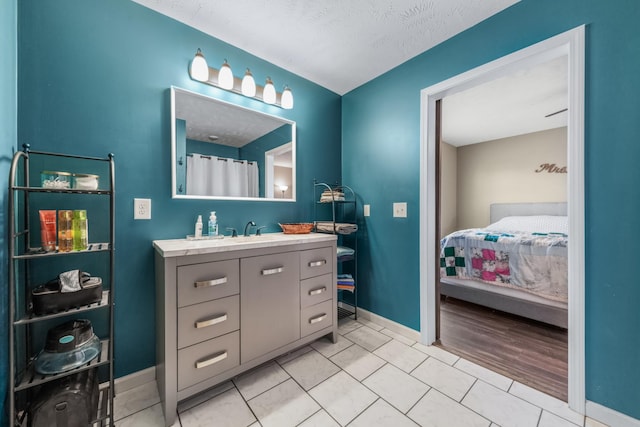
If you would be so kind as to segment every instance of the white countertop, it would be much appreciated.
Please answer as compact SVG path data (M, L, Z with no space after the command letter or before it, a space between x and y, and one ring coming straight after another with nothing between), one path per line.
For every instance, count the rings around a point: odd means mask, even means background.
M190 255L208 254L215 253L239 250L275 247L287 245L308 243L337 240L337 236L332 234L319 233L299 234L269 233L259 236L241 236L233 238L226 236L220 239L187 240L183 239L157 240L153 241L153 246L160 255L166 258Z

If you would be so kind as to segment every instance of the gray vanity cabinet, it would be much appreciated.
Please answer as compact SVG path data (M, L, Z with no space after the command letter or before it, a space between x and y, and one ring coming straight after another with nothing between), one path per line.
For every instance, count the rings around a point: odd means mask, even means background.
M167 427L175 422L178 403L272 359L325 336L335 342L337 336L336 281L336 236L323 234L293 235L275 234L261 240L260 236L244 240L199 241L173 240L154 241L156 285L156 378Z
M241 362L245 363L263 354L283 346L300 338L299 281L299 252L287 252L275 254L241 259L241 273L242 281L241 304L242 308L241 319L242 328L241 341Z

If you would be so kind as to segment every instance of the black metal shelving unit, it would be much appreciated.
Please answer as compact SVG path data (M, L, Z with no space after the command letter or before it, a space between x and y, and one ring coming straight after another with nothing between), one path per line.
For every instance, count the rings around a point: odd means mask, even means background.
M348 185L330 184L314 180L314 219L315 231L334 234L338 235L338 247L344 247L353 250L353 255L338 256L338 274L349 274L353 279L354 285L352 289L338 289L338 319L352 316L357 321L357 291L358 287L357 266L357 206L355 193ZM325 197L321 197L324 192Z
M15 153L10 169L8 214L9 218L9 236L8 240L9 274L8 292L9 312L9 360L7 409L11 426L29 426L28 408L36 394L39 386L92 368L101 369L103 379L99 386L97 417L87 425L94 426L113 426L114 376L114 352L115 230L115 167L113 153L104 158L89 157L31 150L28 145L24 145L23 150ZM52 197L57 201L61 198L91 195L98 197L108 197L109 210L108 215L108 242L90 243L87 250L66 252L45 252L31 245L31 240L39 240L34 234L38 228L32 228L31 211L34 194L42 194L34 204L36 210L43 198ZM108 273L108 280L103 280L102 301L51 314L37 315L33 313L30 301L30 290L39 283L32 283L32 272L43 262L50 268L51 262L57 262L67 257L99 253L107 254L109 265L104 267ZM100 338L101 351L98 357L83 365L69 371L52 375L39 374L33 369L38 350L33 342L34 328L45 328L62 319L71 320L90 314L103 318L108 332ZM35 158L43 164L58 161L78 161L108 169L107 188L93 190L46 188L31 184L30 165ZM108 214L101 212L92 212L95 216Z

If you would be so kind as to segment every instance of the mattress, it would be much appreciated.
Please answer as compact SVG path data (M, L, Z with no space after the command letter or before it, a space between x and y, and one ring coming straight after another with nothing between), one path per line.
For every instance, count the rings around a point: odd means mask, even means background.
M568 295L567 217L539 216L507 217L484 228L460 230L450 234L441 240L440 269L441 278L447 278L480 282L500 288L510 288L529 293L549 300L566 303Z

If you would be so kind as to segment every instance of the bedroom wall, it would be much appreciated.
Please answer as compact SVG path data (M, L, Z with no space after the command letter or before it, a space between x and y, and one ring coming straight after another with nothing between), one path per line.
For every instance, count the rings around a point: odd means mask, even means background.
M96 156L115 153L116 173L116 307L115 326L116 376L122 376L155 365L155 296L152 241L156 239L180 238L192 233L197 214L208 217L209 211L216 211L221 231L230 226L242 230L249 220L268 227L264 232L280 231L277 223L308 221L313 217L313 178L334 182L341 178L341 107L340 96L287 71L128 0L85 0L43 1L23 0L18 3L18 63L20 72L18 82L18 138L10 138L13 146L27 142L33 149ZM171 198L169 89L172 85L219 98L297 122L297 202L180 200ZM270 76L279 84L288 84L294 92L295 108L285 110L192 81L188 76L188 66L197 48L201 48L210 64L221 64L225 57L238 73L250 66L254 76ZM133 221L133 197L152 198L152 221Z
M359 218L363 233L359 233L358 300L363 308L417 330L420 326L420 250L419 246L420 142L420 90L580 25L586 24L585 151L585 230L586 396L588 400L640 420L640 373L636 365L640 357L639 311L640 289L634 268L625 268L638 262L635 240L629 236L640 235L640 187L631 183L640 182L640 168L636 165L640 155L640 122L637 118L640 103L640 34L637 30L640 14L637 0L522 0L503 11L343 96L343 179L357 191L361 202L371 204L371 216ZM408 202L408 218L392 218L392 202Z
M441 192L440 196L441 210L441 235L444 236L458 229L458 209L457 205L458 181L458 148L449 144L443 142L441 145Z
M567 173L559 173L560 169L567 166L567 127L555 129L459 147L457 151L458 171L457 181L458 229L484 227L490 223L489 208L491 203L522 202L567 202Z

